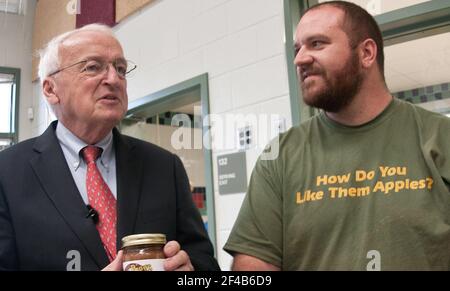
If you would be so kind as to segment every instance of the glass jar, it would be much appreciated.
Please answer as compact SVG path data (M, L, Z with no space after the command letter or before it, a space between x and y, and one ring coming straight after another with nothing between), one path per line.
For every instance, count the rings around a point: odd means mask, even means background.
M165 256L163 250L164 246L166 243L166 236L163 234L139 234L135 235L132 235L122 238L123 262L123 271L164 271L163 264L166 257Z

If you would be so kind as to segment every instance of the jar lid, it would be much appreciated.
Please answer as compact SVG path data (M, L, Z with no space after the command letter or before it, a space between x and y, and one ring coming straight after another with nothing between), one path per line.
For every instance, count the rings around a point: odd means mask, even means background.
M165 244L166 242L166 238L165 234L137 234L135 235L130 235L123 238L122 239L122 247L135 246L140 245L144 245L151 244L149 245L161 244Z

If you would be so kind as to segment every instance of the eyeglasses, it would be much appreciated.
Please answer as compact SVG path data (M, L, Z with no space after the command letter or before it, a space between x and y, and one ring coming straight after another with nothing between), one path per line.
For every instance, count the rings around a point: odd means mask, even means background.
M81 68L80 72L90 77L95 77L100 75L107 71L110 63L112 64L119 77L124 79L133 71L137 68L137 65L132 62L127 60L123 60L119 59L112 62L108 62L97 60L84 60L60 69L48 75L49 77L54 75L72 67L83 64Z

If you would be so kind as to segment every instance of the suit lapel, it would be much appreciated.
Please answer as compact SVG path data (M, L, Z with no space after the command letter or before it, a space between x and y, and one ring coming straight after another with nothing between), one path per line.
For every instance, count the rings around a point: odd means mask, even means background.
M135 146L132 144L131 140L124 137L114 128L114 139L116 158L117 196L118 215L117 228L117 245L119 249L121 246L121 239L127 235L134 234L135 225L137 216L139 199L141 190L142 174L142 170L143 164L141 159L137 156Z
M35 158L29 161L45 192L53 203L57 210L80 240L100 268L107 265L109 261L104 250L99 234L91 219L86 219L87 210L71 174L63 153L56 136L55 131L57 122L53 122L49 127L44 134L37 139L34 149L40 154Z

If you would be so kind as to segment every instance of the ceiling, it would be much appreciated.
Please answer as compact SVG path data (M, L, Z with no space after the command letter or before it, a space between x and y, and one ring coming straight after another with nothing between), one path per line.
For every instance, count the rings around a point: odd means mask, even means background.
M385 74L389 89L393 92L396 92L418 88L450 82L450 32L445 33L419 39L389 46L385 48L386 64Z
M201 116L201 103L199 100L198 102L190 104L180 107L172 109L171 110L172 112L189 114L194 115L194 107L198 107L200 108L200 112L196 111L197 115L199 115L198 112Z
M194 106L198 106L201 107L200 92L198 88L194 88L183 92L168 96L161 101L151 102L144 106L136 112L132 113L131 115L127 116L127 119L132 120L140 120L144 119L168 112L184 113L189 114L194 114L195 110Z
M425 2L429 1L431 0L389 0L391 1L385 0L346 0L346 1L354 3L364 8L371 14L375 16L380 14L407 7ZM319 3L332 1L330 0L318 0Z

